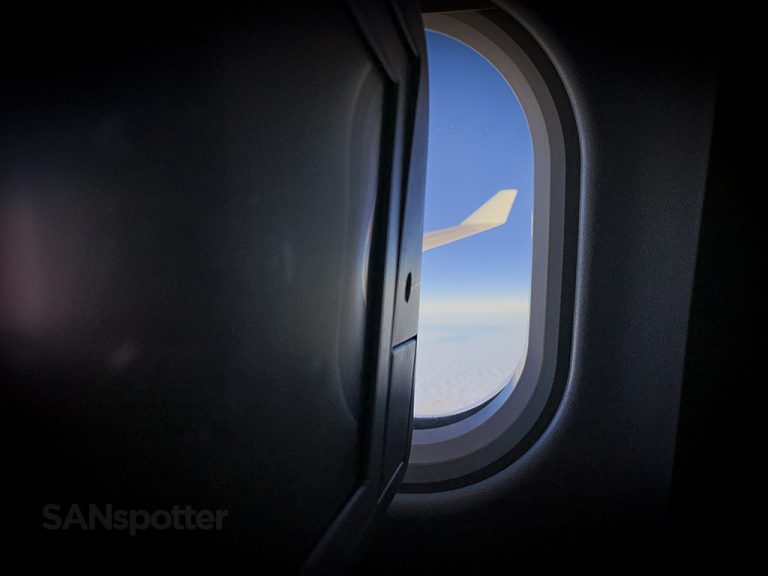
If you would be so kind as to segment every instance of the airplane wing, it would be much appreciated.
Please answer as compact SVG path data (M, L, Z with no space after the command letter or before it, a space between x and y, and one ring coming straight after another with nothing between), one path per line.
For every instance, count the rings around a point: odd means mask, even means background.
M517 194L517 189L505 189L498 192L458 225L450 227L427 232L423 234L423 252L494 228L505 224Z

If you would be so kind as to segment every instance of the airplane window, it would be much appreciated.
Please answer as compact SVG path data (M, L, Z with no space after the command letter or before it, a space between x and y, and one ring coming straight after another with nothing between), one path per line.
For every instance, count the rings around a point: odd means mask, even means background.
M513 387L522 370L527 351L531 286L534 158L531 134L524 111L505 77L481 54L449 35L427 29L427 39L430 86L429 133L418 349L416 368L414 413L417 426L471 414L508 385Z

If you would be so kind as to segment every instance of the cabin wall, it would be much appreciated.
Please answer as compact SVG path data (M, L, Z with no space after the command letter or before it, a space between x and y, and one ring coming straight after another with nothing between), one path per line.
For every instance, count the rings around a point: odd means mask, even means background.
M700 218L706 183L716 89L717 51L715 15L706 9L680 15L667 13L661 5L636 7L574 3L509 3L508 9L543 47L558 70L574 107L581 151L581 187L573 345L568 384L558 412L543 436L522 458L494 476L464 488L430 494L398 494L369 553L365 570L392 574L410 567L424 569L489 568L501 558L512 568L548 569L577 565L596 567L621 557L651 563L656 560L644 552L660 545L669 505Z

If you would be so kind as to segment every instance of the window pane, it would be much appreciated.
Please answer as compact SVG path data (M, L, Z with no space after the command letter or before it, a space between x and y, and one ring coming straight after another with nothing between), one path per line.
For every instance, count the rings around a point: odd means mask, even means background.
M481 55L459 41L439 33L427 31L430 85L429 147L425 215L425 251L423 255L418 353L416 366L415 417L422 418L449 416L469 410L487 401L511 381L524 362L528 335L532 242L533 147L526 117L513 91L503 76Z

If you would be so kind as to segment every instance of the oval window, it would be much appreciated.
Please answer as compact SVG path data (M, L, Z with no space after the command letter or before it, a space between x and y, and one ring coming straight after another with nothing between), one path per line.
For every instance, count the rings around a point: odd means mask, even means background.
M526 116L510 84L487 59L467 45L446 34L427 30L430 89L430 111L418 353L416 365L414 411L417 427L429 427L467 416L486 404L508 385L513 387L525 361L528 340L531 285L534 158L532 140Z

